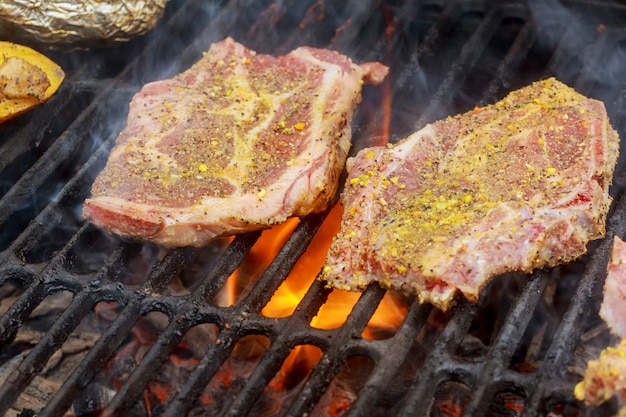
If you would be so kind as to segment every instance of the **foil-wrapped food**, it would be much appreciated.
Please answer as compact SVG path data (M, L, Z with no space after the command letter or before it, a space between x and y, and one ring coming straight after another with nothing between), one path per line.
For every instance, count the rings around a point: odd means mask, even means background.
M128 40L152 29L163 14L167 0L32 0L0 0L0 36L12 39L23 39L48 44L93 47L104 46Z

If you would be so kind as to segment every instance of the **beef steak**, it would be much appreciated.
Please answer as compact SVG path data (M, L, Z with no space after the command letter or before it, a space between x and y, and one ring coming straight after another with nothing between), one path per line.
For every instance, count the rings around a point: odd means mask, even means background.
M622 338L626 338L626 323L624 319L626 316L626 244L619 237L615 236L613 242L611 259L607 268L607 276L604 287L604 298L600 310L600 315L607 323L613 332Z
M126 127L121 131L105 167L93 184L91 197L84 204L84 216L96 225L121 236L152 241L165 246L200 246L217 237L268 227L292 217L325 210L337 189L338 177L343 168L350 145L352 114L360 100L363 83L379 84L389 71L380 63L353 64L349 58L329 50L301 47L280 58L258 54L228 38L213 45L203 58L189 69L171 79L147 84L132 98Z
M583 96L554 79L547 79L513 92L497 103L428 125L392 146L363 149L348 161L349 176L341 200L344 207L341 230L334 240L321 275L331 286L357 291L375 280L385 287L416 294L421 302L430 302L444 310L450 306L455 292L460 291L470 300L476 300L483 285L494 275L510 271L528 271L569 261L584 253L588 240L604 236L606 214L611 200L608 191L618 154L619 137L611 127L603 103Z

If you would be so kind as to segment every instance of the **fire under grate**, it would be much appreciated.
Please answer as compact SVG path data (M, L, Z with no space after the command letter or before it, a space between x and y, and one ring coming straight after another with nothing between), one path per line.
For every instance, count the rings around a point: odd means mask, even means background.
M394 329L372 327L371 320L389 293L371 285L350 309L344 324L326 329L310 325L332 292L314 280L293 312L279 318L260 313L293 270L329 214L302 218L268 262L255 266L253 260L264 234L250 233L200 249L161 250L151 245L121 240L102 233L80 219L82 205L124 122L131 96L146 82L178 73L196 61L211 43L229 36L259 52L281 54L301 45L334 48L359 62L378 60L392 67L389 80L380 87L364 89L363 102L354 119L354 151L386 137L392 143L432 121L491 102L537 79L554 76L582 93L605 101L613 126L626 137L626 74L626 4L598 1L538 2L497 1L224 1L207 2L172 0L155 31L120 46L96 50L44 51L63 66L68 78L50 102L0 127L0 405L0 413L15 416L163 416L202 415L461 416L609 415L616 410L614 402L600 408L585 408L571 394L588 361L613 340L597 315L612 236L626 234L625 172L620 158L611 192L615 199L607 225L607 238L590 244L590 253L573 263L531 275L511 274L494 279L476 304L461 302L447 314L397 295L401 319ZM248 267L251 278L233 284L232 275ZM309 357L292 354L300 346L308 347ZM229 300L226 287L241 286ZM295 357L288 371L284 364Z

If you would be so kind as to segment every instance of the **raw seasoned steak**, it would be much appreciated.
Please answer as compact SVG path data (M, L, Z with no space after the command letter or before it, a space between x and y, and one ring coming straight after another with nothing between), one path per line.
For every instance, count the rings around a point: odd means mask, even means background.
M321 277L335 287L353 290L362 289L372 281L378 281L382 286L416 294L421 302L430 302L444 310L450 306L455 293L460 290L469 300L476 300L481 289L491 276L509 271L528 271L569 261L584 253L588 241L604 235L606 213L611 201L608 192L618 153L618 134L610 127L603 103L583 96L554 79L548 79L511 93L498 103L428 125L393 146L364 149L348 161L349 176L342 197L344 212L341 229L330 250Z
M380 63L353 64L349 58L332 51L303 47L279 58L255 53L229 38L213 45L203 58L189 69L171 79L147 84L131 101L127 125L120 134L106 166L93 185L91 198L85 202L84 217L117 235L152 241L165 246L200 246L217 237L268 227L292 216L300 216L326 209L338 186L337 182L350 146L352 114L360 100L363 83L379 84L389 71Z
M607 323L613 332L622 338L626 338L626 244L619 237L615 236L614 238L611 257L607 270L607 276L604 287L604 299L600 311L600 315Z

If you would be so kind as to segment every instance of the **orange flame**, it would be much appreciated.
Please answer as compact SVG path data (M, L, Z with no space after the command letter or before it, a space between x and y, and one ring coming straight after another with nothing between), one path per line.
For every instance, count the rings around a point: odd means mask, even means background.
M383 117L381 127L382 131L381 134L382 138L380 143L377 145L386 145L389 140L391 115L392 97L391 76L386 76L381 87L382 93L382 101ZM395 28L393 24L393 18L389 12L384 14L386 23L385 34L387 45L385 53L385 61L388 66L391 60L392 50L394 43L393 38L395 34Z
M324 263L333 238L339 230L343 208L338 204L331 211L312 240L307 250L299 259L290 273L261 312L264 316L274 318L286 317L292 314L321 269ZM268 266L295 228L299 220L292 219L285 223L264 231L247 256L243 264L229 279L228 290L236 292L238 278L243 280L242 269L251 269L259 273ZM352 292L335 289L310 323L313 328L330 329L340 327L344 322L360 296L359 292ZM280 370L270 384L271 388L275 390L288 388L294 372L301 375L305 369L307 374L322 356L322 351L317 347L311 345L295 346L285 360ZM375 339L380 337L380 330L392 331L398 328L406 314L406 306L395 299L392 293L388 292L383 298L377 309L363 332L362 338ZM234 293L228 296L229 302L234 303L238 295Z
M343 209L340 205L336 205L331 211L312 240L307 250L298 261L286 279L262 311L263 315L274 318L285 317L291 315L321 269L323 265L333 237L338 233ZM352 292L335 289L329 296L325 303L311 322L311 326L322 329L330 329L340 327L344 322L360 296L359 292ZM383 299L364 332L363 337L374 338L369 330L374 327L393 329L398 327L406 313L406 308L395 301L388 293ZM274 229L285 227L281 225Z
M225 307L235 305L242 293L240 286L241 282L248 283L254 283L275 257L287 240L299 222L299 218L292 218L280 225L264 231L245 257L242 266L235 270L227 280L222 294L218 295L218 304Z

